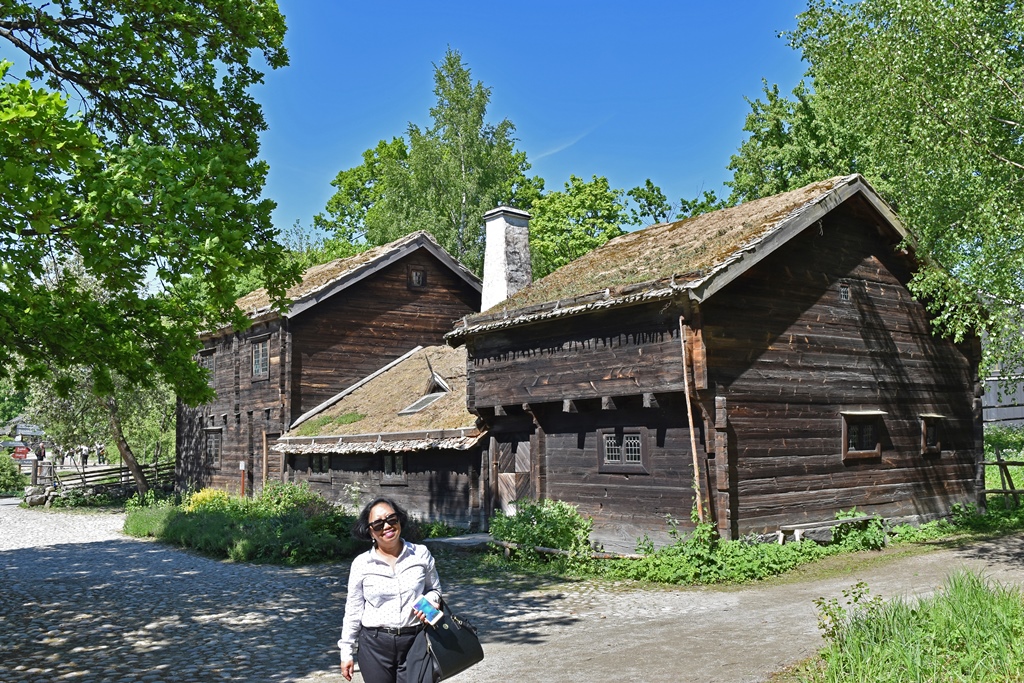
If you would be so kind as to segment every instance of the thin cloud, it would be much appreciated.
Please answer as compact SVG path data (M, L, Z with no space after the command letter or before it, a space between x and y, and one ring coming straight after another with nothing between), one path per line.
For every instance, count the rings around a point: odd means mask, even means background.
M541 153L531 158L531 160L536 161L559 153L573 146L588 136L611 119L611 115L603 120L595 124L583 132L573 139L558 146L550 150Z

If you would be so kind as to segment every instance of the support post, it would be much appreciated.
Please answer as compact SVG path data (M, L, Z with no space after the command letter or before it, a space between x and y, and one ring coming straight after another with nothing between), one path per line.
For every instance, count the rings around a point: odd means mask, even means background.
M704 507L702 497L701 477L696 447L695 428L693 417L686 342L687 336L684 318L680 315L679 320L680 338L683 368L685 397L692 455L694 471L694 486L698 516L700 523L705 522Z

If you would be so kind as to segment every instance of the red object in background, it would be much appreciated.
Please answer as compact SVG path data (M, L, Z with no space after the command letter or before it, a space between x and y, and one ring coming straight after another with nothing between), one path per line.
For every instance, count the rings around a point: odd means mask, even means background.
M28 446L16 446L12 455L13 458L18 459L25 459L30 452Z

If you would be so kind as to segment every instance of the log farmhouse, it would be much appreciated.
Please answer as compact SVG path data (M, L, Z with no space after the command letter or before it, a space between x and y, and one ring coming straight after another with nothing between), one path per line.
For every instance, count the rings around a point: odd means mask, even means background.
M657 225L621 236L518 292L484 313L465 317L447 337L448 344L467 350L467 408L481 419L489 435L484 464L494 506L509 510L518 499L557 499L574 503L595 521L594 540L627 547L645 532L653 538L668 531L667 516L687 527L696 502L725 538L777 531L782 524L825 521L848 509L895 519L924 520L947 514L953 503L976 502L982 430L977 338L958 343L932 335L930 315L906 288L918 261L899 219L861 176L855 175L815 183L804 188L678 222Z
M482 477L484 433L478 428L477 418L466 410L466 349L440 345L416 348L338 394L332 403L296 422L271 450L286 457L295 478L301 478L330 500L363 503L378 496L395 497L414 517L423 521L443 521L454 526L478 530L486 527L489 488Z
M287 292L291 303L283 313L273 309L265 290L256 291L237 301L254 323L247 330L224 329L205 335L198 361L209 369L216 400L193 409L179 403L177 427L177 481L181 487L214 487L237 492L244 484L247 494L261 488L266 482L316 479L322 473L313 471L322 460L271 450L282 434L307 413L315 413L346 389L419 346L439 344L456 319L479 310L481 281L442 249L426 232L416 232L389 244L309 269L300 283Z

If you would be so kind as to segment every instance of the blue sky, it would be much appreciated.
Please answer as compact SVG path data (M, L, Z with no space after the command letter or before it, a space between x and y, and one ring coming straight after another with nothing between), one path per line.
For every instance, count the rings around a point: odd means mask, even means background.
M279 203L273 219L280 230L299 220L308 227L334 191L330 184L338 171L360 164L362 152L381 140L403 135L410 121L426 128L433 99L433 68L449 46L461 53L474 78L492 89L488 120L510 119L535 174L545 178L547 189L561 189L570 176L606 176L614 188L630 189L650 177L674 202L709 188L723 194L722 183L731 176L725 167L744 137L742 126L749 107L743 97L760 97L762 77L788 93L799 81L806 66L777 34L793 28L804 0L557 2L351 2L347 0L278 0L289 26L286 42L292 65L270 73L255 94L263 105L270 129L262 135L262 154L271 166L265 194Z

